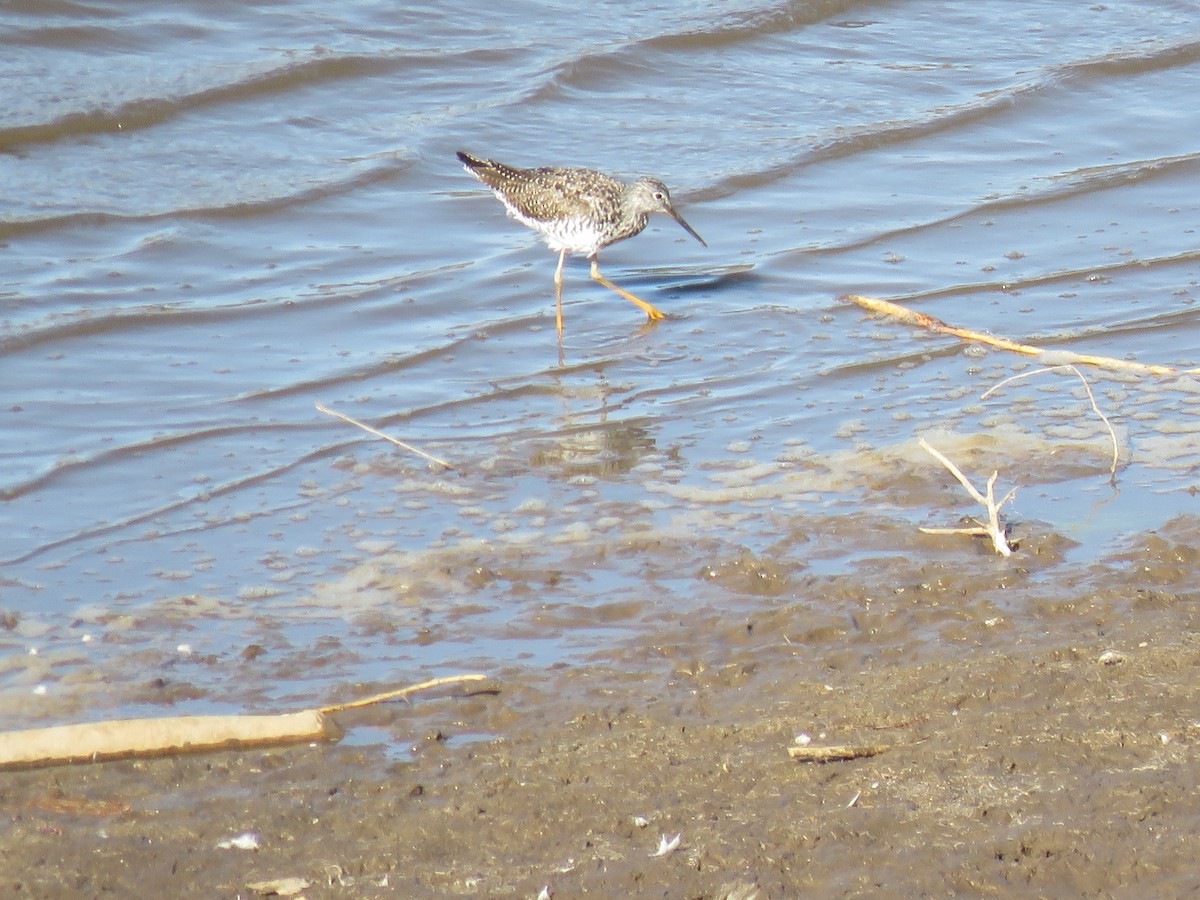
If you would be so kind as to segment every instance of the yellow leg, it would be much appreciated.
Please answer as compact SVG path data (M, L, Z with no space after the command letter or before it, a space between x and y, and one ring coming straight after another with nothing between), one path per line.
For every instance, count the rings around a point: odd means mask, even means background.
M649 321L657 321L666 318L665 314L652 305L608 280L599 271L597 261L594 257L591 261L591 277L598 282L639 306L647 315Z
M562 249L554 277L556 304L556 319L557 333L561 339L563 332L562 303L562 273L567 251Z

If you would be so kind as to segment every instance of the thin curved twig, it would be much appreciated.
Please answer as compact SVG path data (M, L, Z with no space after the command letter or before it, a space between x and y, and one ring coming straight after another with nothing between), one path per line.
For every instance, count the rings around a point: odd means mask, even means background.
M1062 364L1038 369L1016 374L1007 378L990 388L981 395L981 400L985 400L991 395L1011 382L1024 378L1048 372L1065 369L1074 372L1083 384L1093 410L1105 425L1109 433L1112 445L1112 461L1110 467L1110 481L1115 483L1116 472L1119 461L1119 452L1117 436L1113 427L1107 416L1101 411L1088 381L1075 365L1069 364Z

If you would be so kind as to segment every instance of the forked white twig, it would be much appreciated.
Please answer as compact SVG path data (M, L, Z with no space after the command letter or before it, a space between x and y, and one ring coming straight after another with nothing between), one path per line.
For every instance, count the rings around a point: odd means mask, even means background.
M980 493L955 464L921 437L919 444L945 467L963 486L972 498L987 510L988 518L987 523L979 522L979 529L920 529L926 533L949 533L982 534L991 538L995 552L1006 557L1011 556L1012 550L999 519L999 510L1015 496L1016 488L1011 489L998 504L995 499L995 483L999 472L993 472L987 483L986 495Z
M681 841L682 834L678 833L672 838L668 838L666 834L662 835L659 846L657 851L651 854L651 858L663 857L670 854L679 848Z

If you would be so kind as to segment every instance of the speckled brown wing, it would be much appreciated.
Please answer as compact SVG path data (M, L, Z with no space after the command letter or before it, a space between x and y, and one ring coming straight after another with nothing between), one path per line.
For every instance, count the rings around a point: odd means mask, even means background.
M525 217L543 222L560 221L580 217L597 222L604 222L619 214L622 184L600 173L580 168L540 167L521 171L519 177L494 188L508 204Z
M570 167L548 167L520 168L489 159L480 159L460 151L457 158L521 218L545 223L584 217L598 223L618 217L623 184L594 170Z

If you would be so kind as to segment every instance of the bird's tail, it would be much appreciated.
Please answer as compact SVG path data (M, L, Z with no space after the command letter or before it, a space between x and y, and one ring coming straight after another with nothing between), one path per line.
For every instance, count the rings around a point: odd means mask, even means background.
M459 160L469 171L475 172L495 164L490 161L476 157L464 151L459 151L455 154Z
M466 170L490 186L494 187L519 177L523 170L491 159L479 158L463 151L457 151L456 156L463 164Z

